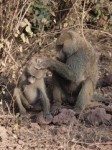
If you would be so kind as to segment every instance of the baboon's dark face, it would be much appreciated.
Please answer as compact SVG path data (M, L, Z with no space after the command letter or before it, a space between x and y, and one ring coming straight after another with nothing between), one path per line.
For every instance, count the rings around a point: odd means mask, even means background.
M62 32L58 38L57 39L56 44L57 58L59 61L66 63L67 58L74 53L74 49L75 45L73 37L74 36L70 33L72 32L67 32L69 31L65 32Z
M27 63L27 66L26 66L26 74L27 74L27 77L29 79L29 81L33 81L35 77L35 80L42 77L45 75L45 71L44 70L38 69L35 67L37 63L38 60L36 57L34 57ZM31 80L30 79L31 79Z
M63 50L63 45L58 45L56 46L57 52L57 58L56 56L57 60L58 60L62 62L66 62L66 54Z
M34 67L36 66L32 65L29 65L26 69L27 77L29 81L31 81L32 84L32 80L33 81L37 79L44 78L46 74L46 70L42 69L38 69Z

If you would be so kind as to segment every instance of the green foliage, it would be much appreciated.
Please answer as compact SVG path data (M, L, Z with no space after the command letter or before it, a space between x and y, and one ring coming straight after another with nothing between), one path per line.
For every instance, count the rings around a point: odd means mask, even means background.
M102 9L101 8L97 8L95 9L96 19L99 19L102 14Z
M47 29L50 25L50 23L52 20L51 18L53 13L52 12L52 8L49 1L39 0L37 1L32 2L31 6L29 11L32 16L31 15L32 19L31 22L33 30L37 31L41 31L41 30L46 28L47 26Z
M22 40L22 42L27 43L29 43L29 37L32 37L36 35L36 33L43 32L41 31L49 30L51 26L51 23L53 26L53 20L54 22L55 24L55 21L53 19L53 16L55 16L51 6L52 6L49 0L37 0L39 1L34 1L32 2L30 7L28 11L23 20L21 20L19 28L15 30L14 35L16 38Z
M100 28L103 28L104 30L108 28L109 23L111 15L111 9L105 5L101 5L97 4L93 6L89 12L89 17L87 18L90 18L86 21L91 25L92 25L92 28L98 28L96 27Z
M31 23L26 19L28 18L24 18L20 23L20 24L19 28L15 30L14 35L16 38L20 39L25 43L29 43L29 38L27 37L33 37L34 35L31 29Z

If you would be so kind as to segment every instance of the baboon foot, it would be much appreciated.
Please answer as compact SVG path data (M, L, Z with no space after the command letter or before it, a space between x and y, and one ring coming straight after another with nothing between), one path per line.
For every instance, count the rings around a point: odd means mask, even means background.
M53 116L58 114L61 110L61 104L60 106L58 105L53 105L51 109L51 113Z
M45 120L47 123L51 123L53 118L53 116L49 113L44 115Z
M26 109L25 108L21 108L20 113L21 115L25 116L26 114Z

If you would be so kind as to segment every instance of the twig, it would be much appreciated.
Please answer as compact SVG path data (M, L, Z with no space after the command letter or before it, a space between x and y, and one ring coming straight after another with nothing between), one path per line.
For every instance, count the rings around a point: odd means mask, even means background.
M0 115L0 119L8 118L11 119L9 118L14 118L14 116L12 115Z
M10 43L11 43L9 47L7 44L6 45L8 46L9 50L9 51L7 51L7 49L6 51L4 47L4 50L9 56L16 65L18 68L18 65L16 61L14 59L10 53L10 51L9 53L10 50L12 45L13 39L12 39Z
M97 145L112 145L112 142L98 143L100 142L90 143L77 141L73 139L72 142L78 144L84 144L92 146Z

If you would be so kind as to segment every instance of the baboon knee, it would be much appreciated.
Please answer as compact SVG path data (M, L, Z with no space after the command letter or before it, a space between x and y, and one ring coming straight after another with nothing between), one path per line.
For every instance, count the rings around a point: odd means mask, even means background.
M88 79L85 81L84 82L78 96L77 101L75 107L82 109L83 109L88 105L90 104L92 96L93 96L93 88L94 90L93 86L92 81Z

